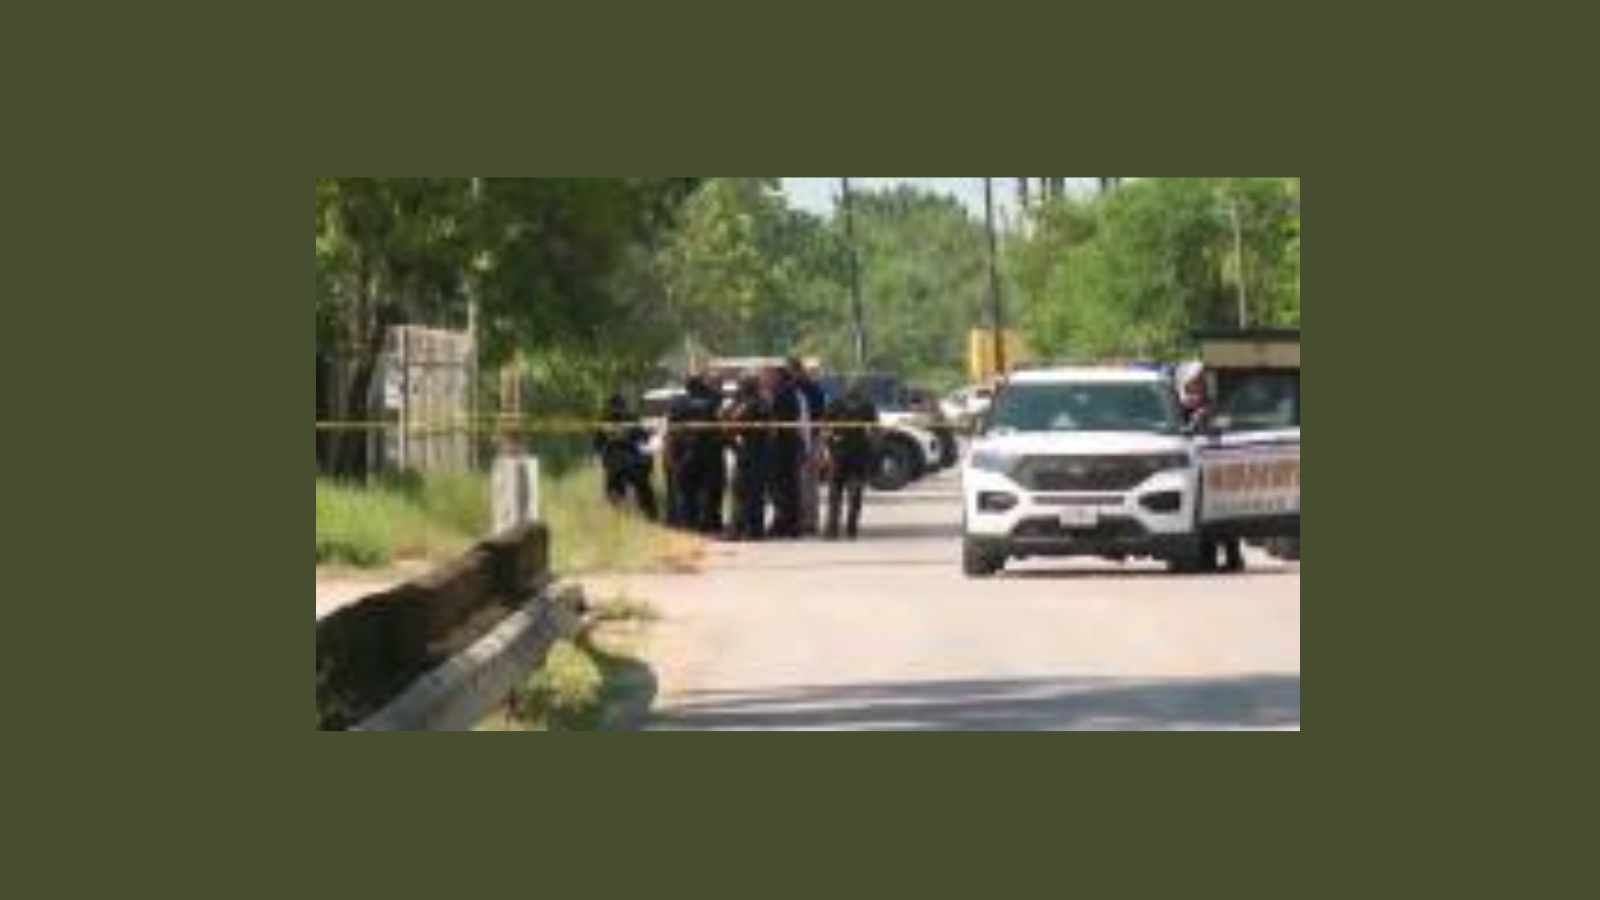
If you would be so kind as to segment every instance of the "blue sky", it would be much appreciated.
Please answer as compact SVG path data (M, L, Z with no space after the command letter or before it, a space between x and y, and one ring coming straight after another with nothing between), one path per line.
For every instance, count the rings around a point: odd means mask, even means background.
M958 197L980 216L983 210L983 194L982 177L961 178L955 177L938 178L855 178L862 188L878 188L901 184L908 184ZM785 192L796 206L816 213L827 213L833 208L839 189L839 177L829 178L782 178ZM1016 204L1016 178L999 178L996 182L996 195L1003 211L1009 212Z

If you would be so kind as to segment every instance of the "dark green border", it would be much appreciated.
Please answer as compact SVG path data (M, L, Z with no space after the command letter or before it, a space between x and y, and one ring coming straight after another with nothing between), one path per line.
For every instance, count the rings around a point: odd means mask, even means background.
M1049 859L1049 887L1076 885L1073 848L1114 842L1147 850L1121 883L1152 884L1158 866L1187 883L1233 859L1236 889L1299 857L1284 846L1300 821L1321 818L1315 786L1377 761L1355 742L1392 723L1405 736L1466 701L1441 674L1513 591L1469 517L1462 496L1487 480L1474 446L1518 451L1482 405L1512 399L1502 387L1476 387L1463 357L1489 353L1506 368L1571 356L1548 324L1538 342L1515 341L1512 312L1590 290L1493 276L1491 263L1533 218L1466 209L1464 191L1493 202L1503 176L1456 173L1447 155L1429 156L1447 175L1384 175L1377 144L1408 158L1406 130L1418 108L1382 115L1391 84L1364 62L1395 63L1399 53L1347 41L1336 62L1313 48L1336 36L1279 9L1243 30L1194 10L1127 23L974 10L962 18L808 8L796 27L751 6L710 18L664 5L628 13L608 3L589 12L429 23L411 16L330 12L279 30L244 18L225 30L229 43L167 35L176 55L127 31L89 41L91 70L42 89L33 125L61 149L32 144L13 209L12 334L23 364L55 387L46 401L21 406L44 434L20 443L18 506L33 518L8 606L45 700L19 743L53 734L74 746L48 759L88 788L109 782L103 770L137 764L101 796L158 814L195 808L194 825L273 818L340 823L313 829L332 890L377 885L425 830L446 822L474 835L481 877L509 861L518 888L547 855L524 836L557 822L577 868L666 873L657 852L603 854L594 847L696 833L703 853L766 865L763 882L822 891L821 874L895 866L908 875L881 888L913 891L931 874L948 887L993 893ZM1314 265L1313 345L1327 347L1314 428L1319 468L1313 633L1326 665L1311 720L1320 760L1265 744L1136 752L1087 739L935 738L908 745L853 737L821 753L794 743L521 743L516 751L355 752L303 734L303 634L289 636L290 538L304 523L286 441L304 429L302 366L287 364L303 333L305 183L317 173L816 171L844 165L972 171L978 163L1049 160L1180 166L1190 171L1325 167L1311 182L1322 262ZM256 842L253 855L300 868L305 844ZM488 807L506 837L488 840L459 814ZM789 837L808 857L778 869L772 847ZM711 843L731 815L754 840ZM512 834L528 854L493 854ZM373 836L404 833L379 857ZM411 885L446 885L442 866ZM233 880L259 880L239 858ZM302 712L287 736L290 697Z

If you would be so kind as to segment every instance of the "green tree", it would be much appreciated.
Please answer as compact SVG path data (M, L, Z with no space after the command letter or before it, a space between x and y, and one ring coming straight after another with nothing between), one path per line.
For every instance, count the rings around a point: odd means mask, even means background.
M727 355L779 355L807 349L825 332L842 288L842 250L821 219L788 207L774 178L718 178L710 180L685 206L678 231L665 249L664 259L672 310L685 336L704 349Z
M1053 355L1170 357L1190 352L1195 329L1239 324L1241 311L1250 325L1294 324L1299 318L1297 226L1291 224L1298 211L1286 194L1283 178L1145 178L1092 201L1057 200L1035 213L1035 233L1012 252L1021 262L1018 275L1028 300L1029 337L1036 348Z
M1285 324L1299 326L1301 322L1301 197L1300 178L1286 178L1283 185L1285 197L1291 211L1284 223L1285 243L1279 267L1281 278L1277 318Z
M362 418L387 326L403 323L462 328L475 300L488 365L519 354L551 351L591 360L598 352L647 351L620 336L638 334L630 329L649 298L622 290L630 264L650 254L636 252L670 225L674 209L699 183L691 178L546 179L399 178L333 178L316 180L316 230L318 351L336 354L342 362L336 394L342 416ZM360 471L362 439L339 440L334 465L344 472Z
M853 327L848 285L849 266L842 216L826 220L788 207L775 178L713 178L686 206L667 255L672 306L682 329L698 344L723 355L783 355L794 353L819 356L836 372L854 367ZM940 386L959 382L964 365L965 335L977 317L985 288L985 248L983 227L956 200L907 187L860 194L856 203L857 239L862 264L865 316L869 339L869 368Z
M900 374L917 383L943 388L962 381L968 330L982 318L987 289L987 245L983 226L957 200L904 186L862 195L856 205L872 369Z

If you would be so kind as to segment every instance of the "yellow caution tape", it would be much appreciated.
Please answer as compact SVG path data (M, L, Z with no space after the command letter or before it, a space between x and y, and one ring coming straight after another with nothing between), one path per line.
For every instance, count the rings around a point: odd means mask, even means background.
M315 424L316 433L405 431L411 433L469 433L492 432L537 433L591 433L629 430L645 426L639 423L622 423L595 421L551 419L491 418L477 420L459 419L404 422L396 421L320 421ZM715 422L711 423L669 423L663 429L668 432L793 430L840 430L885 429L891 427L882 423L862 422L816 422L810 423L778 422L745 423L737 422Z

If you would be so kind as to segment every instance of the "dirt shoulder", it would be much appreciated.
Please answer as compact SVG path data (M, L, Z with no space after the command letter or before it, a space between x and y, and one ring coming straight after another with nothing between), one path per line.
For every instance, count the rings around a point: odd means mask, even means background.
M424 573L429 566L422 563L405 563L387 569L370 571L347 569L317 569L315 573L316 619L320 619L367 596L390 589Z

